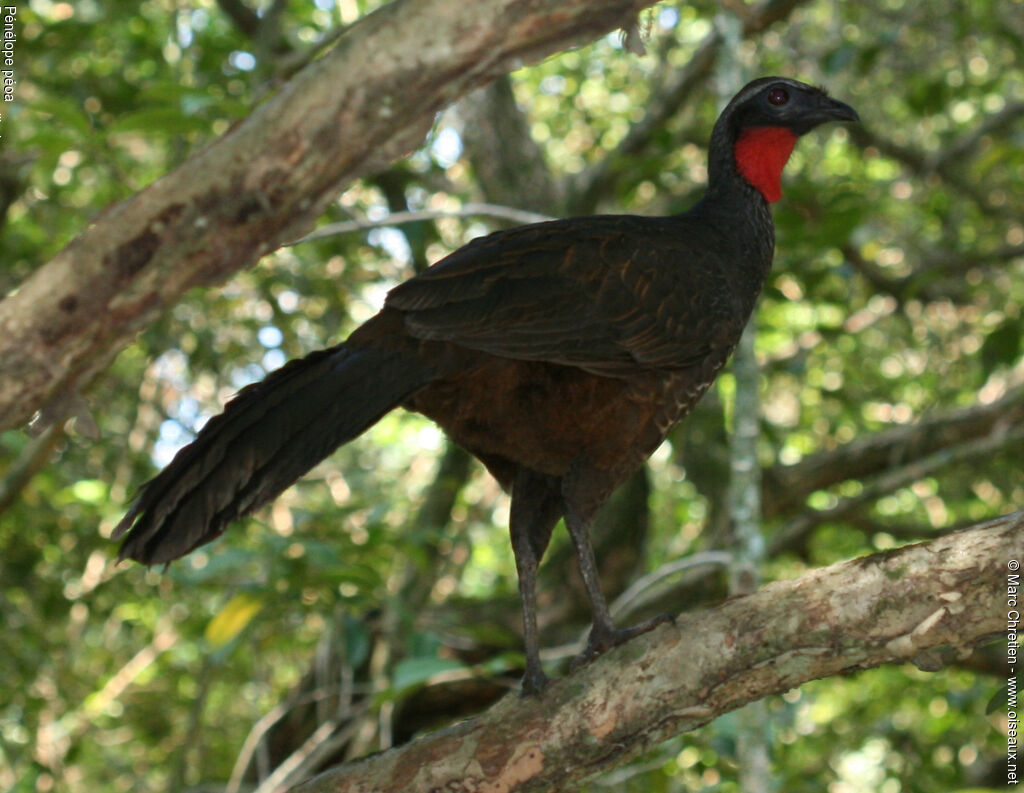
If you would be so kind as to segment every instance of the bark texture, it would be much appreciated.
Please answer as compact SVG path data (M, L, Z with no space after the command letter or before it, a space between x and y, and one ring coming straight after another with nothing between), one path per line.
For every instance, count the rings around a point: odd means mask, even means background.
M772 583L751 595L732 599L703 613L690 613L611 652L566 679L554 682L541 698L525 699L511 693L485 714L365 760L331 770L293 789L298 793L385 793L573 790L594 774L610 770L671 736L692 730L746 703L791 689L811 680L883 664L911 662L930 671L969 653L972 645L1004 632L1007 562L1020 553L1024 511L943 538L811 571L797 579Z

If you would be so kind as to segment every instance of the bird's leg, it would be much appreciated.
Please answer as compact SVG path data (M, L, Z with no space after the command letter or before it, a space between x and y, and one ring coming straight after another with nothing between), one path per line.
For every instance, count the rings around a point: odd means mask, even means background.
M526 668L522 683L522 690L524 695L538 694L546 686L548 679L540 663L536 613L536 575L538 560L533 552L529 538L525 533L516 531L515 522L510 522L512 545L516 564L522 608Z
M619 630L614 625L600 585L597 567L590 541L590 531L592 516L584 517L581 512L567 503L565 507L565 522L576 550L581 575L592 607L593 625L585 648L573 662L572 667L576 668L589 662L605 651L650 630L659 625L673 619L669 614L662 614L631 627Z
M520 468L513 486L510 516L510 532L522 603L526 668L522 683L523 696L538 695L550 681L540 664L537 622L536 579L537 569L561 510L556 486L552 486L550 478Z

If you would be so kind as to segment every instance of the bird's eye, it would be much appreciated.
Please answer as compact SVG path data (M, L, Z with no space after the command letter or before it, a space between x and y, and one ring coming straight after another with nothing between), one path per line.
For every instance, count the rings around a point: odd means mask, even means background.
M785 104L789 101L789 93L784 88L776 87L770 91L767 98L770 103L775 106L781 106Z

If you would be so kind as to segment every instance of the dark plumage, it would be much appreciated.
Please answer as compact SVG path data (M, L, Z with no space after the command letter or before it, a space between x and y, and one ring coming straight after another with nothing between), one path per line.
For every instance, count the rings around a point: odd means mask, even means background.
M454 440L476 455L512 495L510 529L523 599L527 668L523 690L538 692L547 680L539 664L534 593L535 572L559 517L565 517L593 608L594 624L584 659L647 629L658 620L625 630L614 629L599 587L588 535L593 516L612 490L636 470L709 387L738 341L770 269L774 240L769 202L778 198L780 172L798 136L829 120L857 120L852 108L803 83L772 76L751 82L727 105L711 134L708 193L690 211L673 217L603 216L573 218L520 227L475 240L390 293L383 309L341 344L297 360L242 391L156 478L148 482L115 533L127 535L120 556L150 564L170 561L217 537L232 521L266 503L341 444L355 437L399 404L434 419Z

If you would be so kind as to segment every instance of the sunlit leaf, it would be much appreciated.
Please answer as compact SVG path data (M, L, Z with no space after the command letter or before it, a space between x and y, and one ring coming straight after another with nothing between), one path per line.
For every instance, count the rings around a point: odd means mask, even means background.
M213 618L208 624L204 634L207 641L215 648L222 647L231 641L243 631L264 606L264 598L250 593L242 593L233 597Z
M456 660L444 659L436 658L415 658L405 659L396 664L393 670L391 682L392 693L396 696L400 696L413 688L426 683L432 678L438 675L466 668L464 664Z

